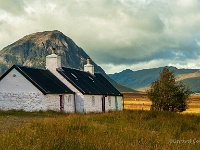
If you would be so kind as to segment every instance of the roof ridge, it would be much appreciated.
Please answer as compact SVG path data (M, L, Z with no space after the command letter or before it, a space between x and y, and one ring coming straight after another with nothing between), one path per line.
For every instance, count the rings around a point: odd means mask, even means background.
M80 70L76 68L66 67L60 67L63 68L74 70L84 72L83 70Z

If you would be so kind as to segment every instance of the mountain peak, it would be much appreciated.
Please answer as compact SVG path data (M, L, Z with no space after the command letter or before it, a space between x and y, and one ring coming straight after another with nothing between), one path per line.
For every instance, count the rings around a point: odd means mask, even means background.
M126 74L134 72L130 69L126 69L121 72L122 73L126 73Z
M54 31L50 31L38 32L27 35L15 42L9 45L4 48L3 49L2 51L9 48L9 49L13 47L18 47L20 45L25 45L23 44L28 43L34 45L43 46L48 42L47 46L48 46L48 47L45 47L47 49L50 45L55 47L57 43L62 40L63 41L68 40L71 44L72 42L74 46L75 44L70 38L66 36L61 32L57 30L52 30Z
M54 31L49 31L39 32L33 33L25 36L19 40L18 39L17 43L20 42L22 43L28 41L35 42L33 43L40 44L42 42L44 42L48 40L53 40L54 42L57 38L57 41L63 38L67 38L71 40L70 38L66 36L61 32L57 30L52 30Z
M54 35L58 34L56 35L65 35L63 33L57 30L52 30L54 31L46 31L33 33L28 35L24 36L24 38L31 38L42 37L46 36L49 37L54 34Z
M9 67L13 64L17 64L27 66L35 66L40 68L44 68L45 66L45 59L47 55L51 54L51 49L53 46L56 50L56 53L62 57L62 62L63 66L68 67L70 67L78 69L82 69L84 64L86 63L86 60L89 56L84 52L82 48L78 47L73 41L73 40L66 36L61 32L57 30L52 30L54 31L50 31L38 32L27 35L17 41L6 47L1 51L0 52L1 55L0 60L0 64L5 64ZM96 71L101 72L104 74L106 73L98 66L93 62L91 62L95 65Z

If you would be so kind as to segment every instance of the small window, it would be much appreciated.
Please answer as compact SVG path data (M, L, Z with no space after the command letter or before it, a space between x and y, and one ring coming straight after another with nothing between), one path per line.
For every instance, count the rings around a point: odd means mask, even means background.
M92 106L95 106L95 98L96 97L92 96Z
M109 106L111 106L111 97L109 95L108 100Z
M68 100L68 104L71 104L71 95L69 95Z

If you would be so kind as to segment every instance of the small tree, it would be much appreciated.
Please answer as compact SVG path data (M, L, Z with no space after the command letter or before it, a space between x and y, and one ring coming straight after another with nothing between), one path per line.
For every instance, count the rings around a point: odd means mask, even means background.
M164 67L162 71L160 73L160 78L156 81L152 83L150 88L151 89L147 90L147 94L148 98L152 101L152 110L160 110L176 112L178 111L179 112L185 111L187 107L187 100L190 95L191 92L188 86L182 84L184 83L180 82L176 82L175 80L175 77L173 73L173 71L171 71L166 67Z

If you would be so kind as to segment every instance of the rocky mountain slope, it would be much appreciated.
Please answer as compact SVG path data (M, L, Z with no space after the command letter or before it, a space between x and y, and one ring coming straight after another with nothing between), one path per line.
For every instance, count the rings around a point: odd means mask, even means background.
M62 60L62 65L66 67L77 68L75 69L83 70L83 67L85 63L86 65L86 60L89 56L85 53L83 49L77 46L73 41L73 40L63 34L62 32L55 30L56 31L51 31L39 32L28 35L24 37L10 45L4 48L0 52L0 75L1 75L10 67L14 64L16 64L26 66L32 66L40 68L45 68L45 57L50 54L51 54L51 49L53 46L56 50L56 53L61 56ZM96 72L100 72L121 91L130 91L130 89L120 85L115 82L107 76L103 69L99 66L93 61L90 62L94 65L95 71Z
M110 77L117 82L123 85L131 88L137 90L141 91L145 91L151 84L151 83L159 78L159 74L163 67L159 67L159 68L146 69L135 71L130 70L128 69L123 71L119 73L111 74L109 74L109 78ZM169 67L171 71L172 70L173 70L177 81L181 81L185 84L190 86L191 90L194 92L200 92L200 73L199 69L178 69L175 67Z

